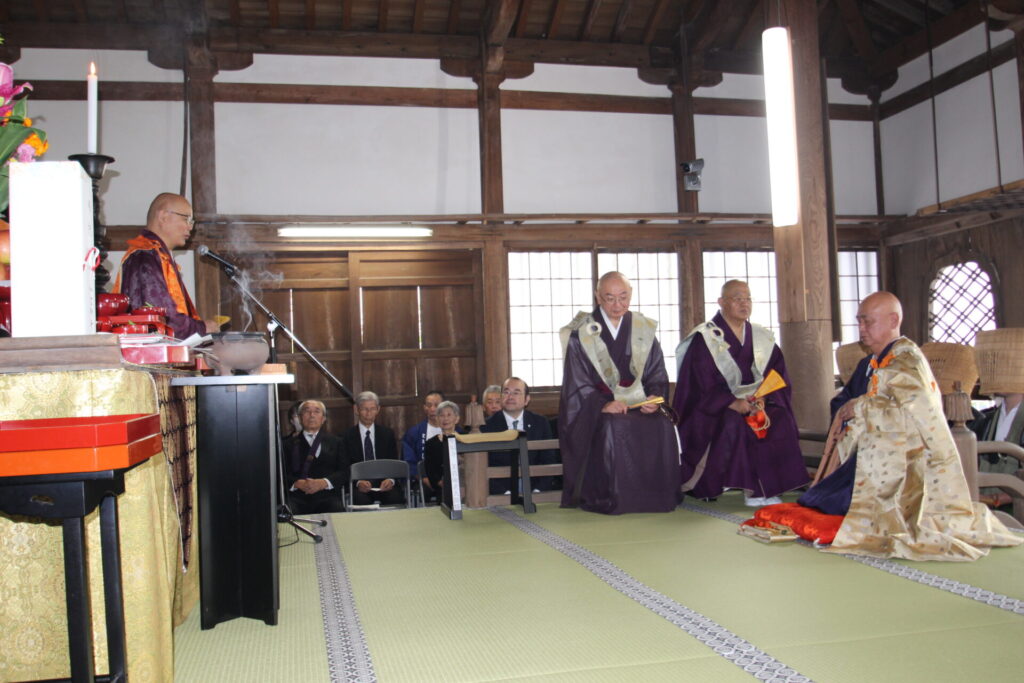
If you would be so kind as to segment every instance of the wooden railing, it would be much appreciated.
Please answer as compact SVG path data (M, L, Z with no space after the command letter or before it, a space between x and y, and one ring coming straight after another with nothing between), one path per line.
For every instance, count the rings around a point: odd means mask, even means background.
M495 505L507 505L510 501L510 495L489 495L489 483L491 479L509 478L511 468L507 466L492 467L488 465L487 453L466 453L464 461L465 474L464 483L466 490L466 506L470 508L479 508ZM554 477L563 475L562 464L533 465L529 466L531 479L538 477ZM547 450L559 450L559 439L533 440L528 442L528 451ZM557 502L561 500L561 490L539 492L532 496L534 502Z

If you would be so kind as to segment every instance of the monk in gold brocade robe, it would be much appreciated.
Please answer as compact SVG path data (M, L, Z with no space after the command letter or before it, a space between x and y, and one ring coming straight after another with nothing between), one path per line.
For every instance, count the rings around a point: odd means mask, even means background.
M972 502L959 455L943 413L940 393L929 366L918 346L898 333L903 312L896 296L880 291L863 300L857 315L862 340L873 352L868 392L844 405L839 413L848 423L836 446L842 465L799 499L801 504L822 509L843 496L850 503L830 551L887 558L892 557L916 560L970 561L988 554L988 546L1013 546L1024 542L1024 537L1013 534L982 504Z

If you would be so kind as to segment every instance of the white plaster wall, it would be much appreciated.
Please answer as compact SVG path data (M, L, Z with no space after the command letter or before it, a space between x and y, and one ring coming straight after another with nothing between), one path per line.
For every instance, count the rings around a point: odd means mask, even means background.
M219 82L368 86L397 87L425 87L459 89L476 89L472 79L452 77L442 72L438 60L383 58L318 57L280 55L262 55L256 54L250 67L236 71L221 71L214 79Z
M68 80L80 79L84 81L91 62L96 62L99 80L169 82L179 82L183 81L181 71L163 69L150 64L144 51L23 48L20 59L14 64L16 82L38 78Z
M852 121L831 121L830 126L833 183L836 213L843 215L874 215L877 211L875 191L875 177L873 135L873 127L870 122Z
M534 212L672 212L676 211L673 131L671 117L653 115L511 110L502 111L504 203L507 213Z
M991 93L995 91L1000 163L1003 183L1024 178L1024 156L1016 65L1011 60L992 71L994 88L990 90L988 75L984 74L936 96L935 109L938 142L939 184L938 200L945 201L994 187L998 184ZM937 201L934 175L935 151L930 100L884 120L881 125L886 213L910 214ZM980 25L933 50L933 72L937 76L986 51L984 27ZM882 95L888 100L926 81L930 77L927 53L902 67L896 84ZM991 45L997 46L1013 37L1011 30L991 33Z
M347 214L456 213L480 211L476 110L324 105L262 105L222 103L215 105L218 212L230 214Z
M767 139L765 120L759 117L736 117L695 115L695 139L698 156L705 159L702 186L698 199L700 211L734 213L765 213L770 211L770 198Z
M107 225L135 225L144 223L149 203L159 192L178 192L180 187L182 147L182 104L173 102L101 102L99 118L99 152L114 158L100 184L102 218ZM84 101L48 101L29 99L28 108L35 125L46 131L49 149L43 159L48 160L65 160L69 155L86 152L86 106Z
M500 87L504 90L512 90L577 93L656 97L667 97L671 94L666 86L648 84L639 79L636 69L616 67L580 67L568 65L536 64L532 75L522 79L506 79Z

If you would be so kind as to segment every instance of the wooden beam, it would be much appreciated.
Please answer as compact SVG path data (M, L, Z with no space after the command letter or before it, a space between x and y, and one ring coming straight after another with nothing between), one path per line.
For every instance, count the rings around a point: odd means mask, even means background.
M920 103L928 100L933 94L937 95L947 91L1014 58L1016 53L1015 40L1011 39L993 48L990 62L988 53L983 53L935 77L933 81L928 81L906 91L895 97L880 104L880 115L883 120L902 112Z
M96 49L99 44L105 49L126 50L146 50L155 44L182 40L180 30L168 25L132 25L121 23L96 22L87 24L26 22L8 22L3 28L6 43L19 47Z
M911 217L893 222L883 230L882 243L886 248L951 234L1011 219L1024 217L1024 209L1017 210L955 213L939 214L921 218Z
M587 42L592 39L593 27L597 14L603 0L590 0L586 15L582 23L578 39L583 42Z
M214 82L213 89L215 101L243 103L316 104L384 106L417 106L439 108L473 108L476 102L474 91L459 89L386 87L374 86L342 86ZM508 109L603 112L668 115L672 113L671 97L627 96L511 90L502 90L502 107ZM181 85L169 83L103 80L100 84L100 96L107 101L181 101ZM758 99L693 98L694 114L709 115L764 117L764 103ZM41 81L33 79L33 99L53 101L85 100L85 83L80 80ZM831 120L871 121L870 106L832 103L829 107Z
M379 0L378 9L378 31L381 33L386 33L388 29L389 5L389 0Z
M241 21L240 0L230 0L229 5L229 19L231 24L236 27L241 25ZM76 2L80 2L82 0L76 0ZM79 21L83 21L81 18Z
M871 38L866 25L859 9L856 0L837 0L838 8L841 14L851 40L860 57L870 62L877 58L877 50Z
M49 20L49 16L45 0L33 0L36 17L38 22L46 22Z
M633 0L623 0L616 19L610 39L613 44L621 41L622 35L625 30L632 7Z
M563 12L563 0L555 0L545 37L548 39L554 39L559 29Z
M305 23L306 29L311 31L316 28L316 0L305 0ZM232 0L233 2L237 2L239 0Z
M496 0L486 6L482 27L485 44L491 47L502 46L509 37L519 9L519 0Z
M413 15L412 33L420 33L422 30L424 6L425 0L415 0Z
M926 53L929 48L929 30L932 48L937 46L963 33L985 20L980 3L968 2L952 13L932 23L930 27L915 34L899 44L880 53L877 59L869 65L869 72L876 76L881 76L897 69L908 62Z
M510 359L509 316L508 251L500 236L496 235L485 240L482 252L482 279L487 296L486 305L482 306L484 339L483 344L485 371L484 376L490 378L504 378L511 374Z
M347 32L351 31L352 17L352 7L354 0L341 0L343 4L341 25L342 31Z
M85 23L88 19L88 14L85 5L84 0L72 0L72 4L75 14L76 21L80 23ZM2 18L6 20L6 16Z
M460 12L461 0L451 0L449 7L449 12L447 26L447 35L452 36L457 33Z
M645 45L649 45L653 42L657 32L659 22L664 11L668 4L668 0L658 0L658 2L652 10L645 27L642 41Z
M279 0L268 0L268 16L270 28L275 29L279 27Z
M526 33L529 21L529 15L532 4L532 0L522 0L516 21L514 35L520 38L524 37Z

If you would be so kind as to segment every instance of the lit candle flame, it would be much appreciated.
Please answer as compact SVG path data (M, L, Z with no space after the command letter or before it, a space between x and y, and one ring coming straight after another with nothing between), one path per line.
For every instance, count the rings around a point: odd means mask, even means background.
M90 67L89 74L92 75L96 75L96 67L94 62L90 62Z

